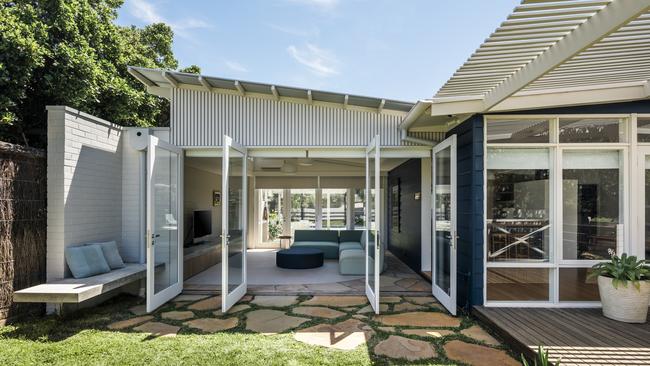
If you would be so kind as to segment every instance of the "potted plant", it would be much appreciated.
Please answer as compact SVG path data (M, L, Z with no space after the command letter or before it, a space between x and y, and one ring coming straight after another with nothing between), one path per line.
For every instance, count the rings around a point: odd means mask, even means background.
M589 277L598 277L598 284L603 313L603 316L619 321L631 323L642 323L646 322L650 297L650 269L644 260L637 260L637 256L628 256L625 252L619 258L611 248L609 252L611 257L609 261L600 263L593 266Z

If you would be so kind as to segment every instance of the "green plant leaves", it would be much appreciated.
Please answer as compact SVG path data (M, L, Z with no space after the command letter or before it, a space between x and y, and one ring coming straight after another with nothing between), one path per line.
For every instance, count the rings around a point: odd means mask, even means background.
M593 277L602 276L612 278L612 285L616 290L621 285L626 288L630 281L636 289L640 290L640 281L650 280L650 268L645 260L638 260L636 256L629 256L624 252L619 258L615 253L611 253L610 261L599 263L593 266L589 277Z

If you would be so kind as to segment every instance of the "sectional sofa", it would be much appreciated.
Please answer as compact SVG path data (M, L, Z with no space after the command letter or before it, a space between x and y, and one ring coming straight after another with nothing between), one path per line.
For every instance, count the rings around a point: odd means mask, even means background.
M295 230L294 235L294 241L291 247L306 247L319 249L323 251L325 259L338 259L339 263L339 272L343 275L365 275L365 257L366 231L362 230L343 230L339 231L327 230ZM382 245L380 263L383 272L384 266L384 249ZM374 258L371 258L370 264L374 267Z

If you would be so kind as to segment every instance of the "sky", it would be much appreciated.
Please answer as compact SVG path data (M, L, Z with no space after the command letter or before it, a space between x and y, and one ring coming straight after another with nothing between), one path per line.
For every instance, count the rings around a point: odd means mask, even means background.
M407 101L430 98L512 11L520 0L235 0L126 0L118 14L117 24L142 26L156 22L165 22L171 26L175 33L173 49L180 66L199 65L204 75Z

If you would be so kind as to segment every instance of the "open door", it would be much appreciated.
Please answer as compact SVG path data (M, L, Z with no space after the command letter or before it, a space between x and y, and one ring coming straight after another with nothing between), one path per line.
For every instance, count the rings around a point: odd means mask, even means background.
M226 312L243 297L247 290L246 267L246 259L247 237L246 233L247 223L247 149L234 141L229 137L224 135L223 140L222 171L222 296L222 313Z
M154 136L150 136L147 150L146 213L147 282L147 289L146 308L149 313L181 293L183 286L182 250L183 250L181 233L182 218L181 211L182 151L178 148L163 141Z
M432 235L432 293L449 311L452 315L456 315L456 295L457 291L456 268L457 245L456 212L456 135L453 135L434 147L433 152L432 208L433 226Z
M379 314L380 282L380 266L384 264L381 256L380 219L381 212L380 175L380 136L376 135L369 144L366 150L366 188L365 197L366 219L366 269L365 273L366 281L365 292L372 307L376 314Z

